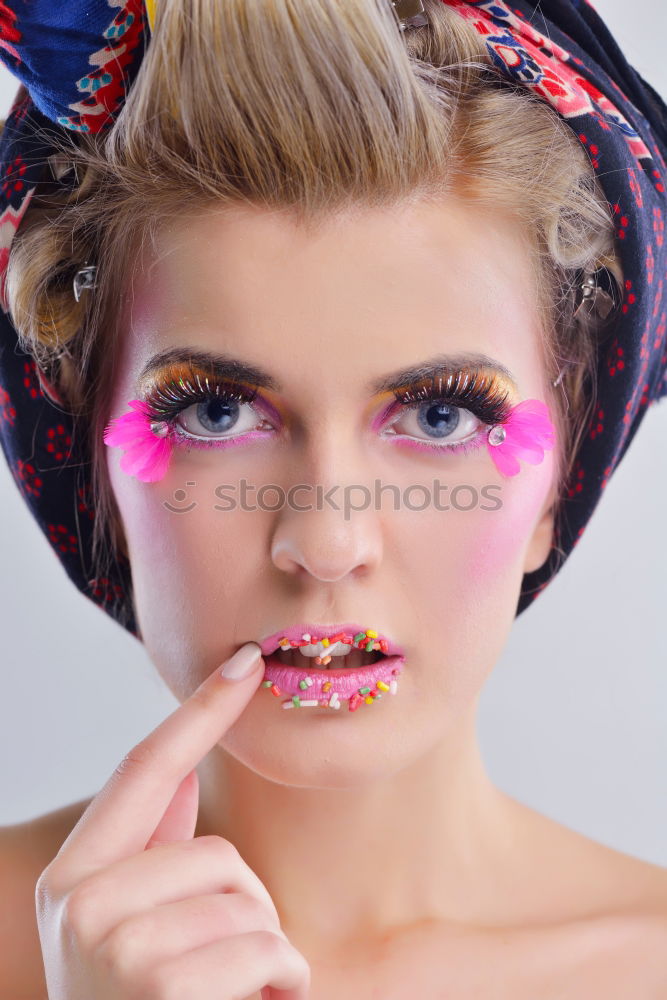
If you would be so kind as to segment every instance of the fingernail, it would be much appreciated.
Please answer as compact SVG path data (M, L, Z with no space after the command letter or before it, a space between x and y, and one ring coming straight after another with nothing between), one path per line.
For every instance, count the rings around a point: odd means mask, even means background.
M221 671L222 676L231 680L239 680L247 678L256 668L261 655L261 648L256 642L248 642L233 654L233 656L223 664Z

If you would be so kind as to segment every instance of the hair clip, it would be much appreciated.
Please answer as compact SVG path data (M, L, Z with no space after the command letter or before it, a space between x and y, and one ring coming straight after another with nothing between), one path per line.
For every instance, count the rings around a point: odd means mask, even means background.
M48 156L47 160L53 181L57 184L63 187L72 187L78 183L78 176L76 167L71 158L60 152Z
M577 290L582 294L574 313L574 318L584 315L590 316L596 314L602 319L606 319L614 304L614 300L599 283L596 277L597 271L585 270L584 278Z
M577 319L585 315L589 318L595 314L602 320L606 319L614 305L614 299L599 283L596 277L597 271L583 270L584 277L577 290L578 303L575 308L573 318ZM555 380L551 383L553 387L558 386L564 377L567 367L572 362L566 362Z
M551 384L553 387L557 387L563 379L567 371L570 366L577 363L570 360L566 360L561 368L559 368L559 373L556 379L553 380Z
M545 403L537 399L528 399L513 407L507 419L501 424L492 425L487 435L487 444L489 452L498 470L505 476L514 476L520 471L519 458L533 465L541 464L546 450L552 450L555 442L555 428L549 417L549 410Z
M97 267L93 265L86 266L76 272L73 282L73 289L75 300L79 302L82 289L93 289L97 287L95 282Z
M151 413L146 403L138 399L129 401L130 411L112 420L107 424L103 436L104 443L110 446L122 447L125 453L120 460L120 468L129 475L133 475L143 482L154 482L162 478L167 471L172 450L168 422L151 420Z
M415 28L429 25L429 21L424 8L423 0L391 0L391 7L396 18L399 27L402 32L410 28Z

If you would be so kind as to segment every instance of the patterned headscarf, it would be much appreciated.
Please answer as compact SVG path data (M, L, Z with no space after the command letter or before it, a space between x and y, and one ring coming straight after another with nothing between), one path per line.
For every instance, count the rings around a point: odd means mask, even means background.
M650 405L667 394L667 246L664 229L667 210L667 108L653 88L630 66L601 18L587 0L511 0L442 0L475 26L501 76L527 87L553 107L584 146L616 220L616 239L624 275L623 299L607 338L599 345L597 363L598 405L581 442L562 503L557 535L545 565L524 576L516 614L520 614L550 581L572 551ZM87 596L140 639L131 602L131 577L128 559L120 555L107 577L95 577L91 555L95 501L90 488L91 459L84 436L74 435L73 418L50 398L48 385L31 356L22 352L7 309L5 275L11 242L53 150L48 137L55 130L99 132L113 124L138 70L151 33L144 0L0 0L0 58L21 83L0 139L0 441L17 486L72 581Z

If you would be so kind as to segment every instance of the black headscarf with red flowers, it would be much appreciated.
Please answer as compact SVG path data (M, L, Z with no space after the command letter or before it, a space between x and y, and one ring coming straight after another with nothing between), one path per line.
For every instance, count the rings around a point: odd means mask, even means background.
M667 107L649 83L630 65L602 19L587 0L512 0L441 0L475 24L501 77L527 87L555 109L585 148L616 220L616 240L624 275L623 301L605 339L599 345L597 363L598 405L581 442L567 487L550 556L541 568L524 576L516 614L520 614L552 579L576 545L649 406L667 394L667 165ZM74 434L73 417L58 403L33 358L20 349L5 297L5 276L11 243L54 148L48 136L63 130L98 132L112 125L137 73L151 33L143 0L58 0L4 0L0 5L0 60L22 82L0 138L0 442L17 487L76 587L137 637L129 561L120 554L106 577L95 576L91 545L95 498L91 492L91 459L84 435Z

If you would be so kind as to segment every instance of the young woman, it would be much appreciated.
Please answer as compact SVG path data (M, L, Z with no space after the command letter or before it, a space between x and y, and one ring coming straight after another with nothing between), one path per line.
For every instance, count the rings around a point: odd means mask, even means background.
M664 394L665 355L654 314L659 298L646 259L665 270L662 131L635 109L663 114L664 106L632 70L633 103L585 48L596 28L609 48L614 44L597 15L555 2L548 22L527 3L423 3L164 0L148 10L152 33L142 60L135 62L142 11L105 36L122 44L132 88L102 129L112 105L93 98L59 108L23 95L9 121L25 142L54 144L46 173L42 156L29 207L22 199L5 282L6 309L44 399L76 421L78 447L91 458L90 481L73 459L60 470L90 517L72 551L58 550L78 586L141 640L181 706L128 754L96 797L33 823L29 851L5 830L3 866L16 865L4 906L31 897L37 925L16 921L4 959L10 995L59 1000L155 998L299 998L656 998L665 992L666 872L578 835L501 792L485 773L475 735L476 704L515 619L563 564L649 402ZM26 418L3 426L3 444L16 477L32 404L25 392L17 402ZM61 502L46 488L23 494L46 523ZM600 398L610 414L606 433L590 436L591 419ZM627 375L613 383L607 359L625 350ZM77 141L39 129L48 114ZM101 71L80 89L110 86ZM95 573L81 571L82 554L94 560Z

